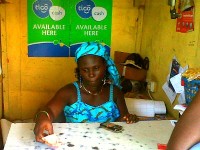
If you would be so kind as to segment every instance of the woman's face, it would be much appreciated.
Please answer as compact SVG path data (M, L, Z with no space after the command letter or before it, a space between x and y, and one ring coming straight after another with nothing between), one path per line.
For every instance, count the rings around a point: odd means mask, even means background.
M78 66L80 73L81 76L84 81L84 83L89 85L93 85L97 84L102 83L102 79L104 78L106 71L106 65L105 60L101 57L93 55L86 55L88 56L84 56L80 58L79 58L78 62Z

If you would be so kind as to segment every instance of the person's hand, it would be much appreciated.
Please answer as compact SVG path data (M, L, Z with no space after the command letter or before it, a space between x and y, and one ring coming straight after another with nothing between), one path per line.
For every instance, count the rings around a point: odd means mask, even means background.
M124 122L125 120L127 124L130 124L135 123L139 121L139 118L134 114L126 114L123 118Z
M42 138L48 135L53 134L53 129L52 122L46 117L42 117L42 114L38 119L36 124L35 125L34 132L36 141L38 142L45 143L45 142Z

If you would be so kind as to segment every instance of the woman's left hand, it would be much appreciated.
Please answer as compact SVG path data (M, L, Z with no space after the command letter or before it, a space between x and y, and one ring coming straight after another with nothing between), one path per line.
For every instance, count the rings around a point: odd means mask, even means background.
M127 124L130 124L135 123L139 121L139 118L134 114L126 114L123 118L124 122L125 120Z

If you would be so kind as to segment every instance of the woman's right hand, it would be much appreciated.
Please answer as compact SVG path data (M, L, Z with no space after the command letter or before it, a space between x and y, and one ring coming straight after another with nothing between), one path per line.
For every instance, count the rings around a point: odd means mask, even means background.
M123 118L124 122L125 120L127 124L137 123L139 120L139 118L134 114L128 114L130 113L126 114Z
M53 134L53 126L51 120L44 114L40 114L37 119L34 130L35 138L37 142L45 143L43 139L42 138L48 135Z

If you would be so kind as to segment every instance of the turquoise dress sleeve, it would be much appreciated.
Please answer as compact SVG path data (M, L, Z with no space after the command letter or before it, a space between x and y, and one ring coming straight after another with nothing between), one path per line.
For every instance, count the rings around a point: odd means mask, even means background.
M189 149L190 150L200 150L200 143L198 143L196 144Z

